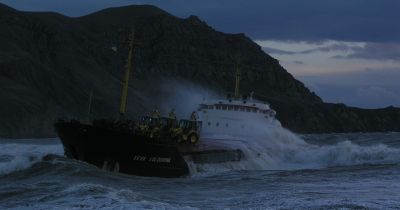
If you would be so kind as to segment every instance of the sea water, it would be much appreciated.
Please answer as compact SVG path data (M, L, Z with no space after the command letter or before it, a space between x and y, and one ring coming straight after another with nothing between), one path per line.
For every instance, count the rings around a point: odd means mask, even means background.
M61 142L57 139L0 139L0 209L400 209L400 133L317 134L313 135L296 135L284 129L277 129L254 137L248 141L236 143L244 153L245 157L241 162L234 162L200 165L189 162L191 174L185 177L168 179L164 178L134 176L105 171L83 162L64 158ZM42 158L52 153L52 158Z

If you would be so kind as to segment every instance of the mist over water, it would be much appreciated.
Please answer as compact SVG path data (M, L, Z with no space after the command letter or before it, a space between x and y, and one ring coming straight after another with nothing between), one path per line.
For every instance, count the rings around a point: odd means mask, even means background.
M244 155L244 160L237 162L233 162L217 164L195 164L196 172L232 170L288 170L311 169L319 169L331 167L346 166L366 164L395 164L400 163L400 148L394 148L382 143L378 142L372 145L360 145L349 140L345 140L329 145L318 145L308 143L297 135L281 127L275 126L265 130L260 130L260 132L251 136L247 136L241 141L229 141L231 148L237 148L243 151ZM216 135L217 138L221 138L221 135ZM225 138L231 138L226 135Z

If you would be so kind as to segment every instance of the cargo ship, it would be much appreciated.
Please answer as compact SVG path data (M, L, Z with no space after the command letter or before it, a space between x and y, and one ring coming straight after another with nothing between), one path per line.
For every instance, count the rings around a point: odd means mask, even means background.
M245 158L243 152L231 143L235 141L246 141L246 136L242 134L250 133L252 129L257 129L257 125L253 123L253 119L259 119L271 125L279 124L274 117L275 113L268 104L256 102L250 98L241 97L239 93L240 73L239 68L236 69L235 93L233 97L229 96L225 99L205 101L198 106L197 112L193 112L191 118L178 120L173 114L163 118L157 111L148 116L144 116L137 122L124 118L126 110L129 80L132 63L132 56L135 48L133 32L129 39L129 51L123 84L120 108L120 119L97 119L90 123L84 123L74 120L70 121L60 120L55 123L55 128L63 145L65 155L70 158L86 162L103 169L128 174L144 176L177 177L188 175L190 171L188 161L198 164L217 163L235 161L239 161Z

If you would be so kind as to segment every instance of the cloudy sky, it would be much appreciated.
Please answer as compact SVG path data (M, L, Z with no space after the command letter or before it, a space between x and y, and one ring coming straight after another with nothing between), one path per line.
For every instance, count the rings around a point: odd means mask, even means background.
M357 106L367 108L385 107L391 105L400 107L400 0L394 0L246 0L143 0L139 1L131 0L15 0L0 0L4 3L19 10L36 11L54 11L70 16L80 16L108 7L135 4L150 4L155 5L179 17L186 17L193 14L198 16L217 30L229 33L244 33L260 45L268 53L279 60L282 65L298 79L328 102L341 102L351 106Z

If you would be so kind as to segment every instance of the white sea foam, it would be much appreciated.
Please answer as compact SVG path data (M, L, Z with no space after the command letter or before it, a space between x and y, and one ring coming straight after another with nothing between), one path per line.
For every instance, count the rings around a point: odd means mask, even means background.
M138 192L135 192L129 189L121 189L99 184L86 183L82 184L75 184L70 186L59 192L57 192L51 195L45 195L38 200L45 200L45 203L38 202L31 205L28 209L36 208L39 209L48 209L46 208L55 209L198 209L187 206L175 205L159 200L157 200L152 197L146 196ZM19 206L17 209L21 209Z
M45 155L50 154L63 155L63 149L61 144L50 144L52 145L44 144L32 144L10 143L6 143L4 144L0 144L0 175L7 174L16 171L25 169L40 161Z
M243 151L245 157L240 162L231 162L215 164L196 164L191 166L192 171L211 172L229 170L281 170L304 169L312 169L339 166L367 164L377 164L400 163L400 149L381 144L362 146L353 143L347 140L339 142L333 145L325 145L321 146L308 143L295 134L281 127L268 127L268 129L263 129L261 124L259 132L251 136L247 134L243 141L229 141L229 147L237 148ZM231 137L225 135L224 138L238 139L238 136ZM216 134L217 137L221 138L221 134Z

